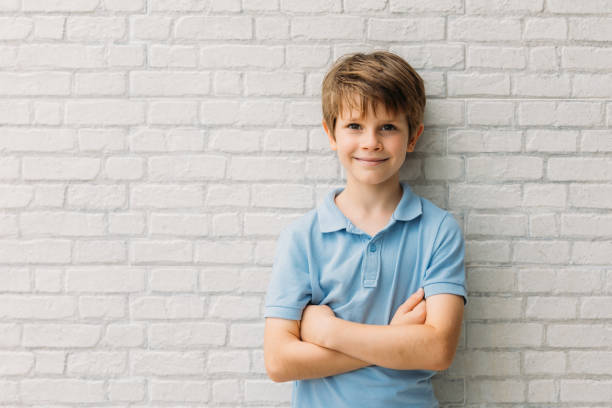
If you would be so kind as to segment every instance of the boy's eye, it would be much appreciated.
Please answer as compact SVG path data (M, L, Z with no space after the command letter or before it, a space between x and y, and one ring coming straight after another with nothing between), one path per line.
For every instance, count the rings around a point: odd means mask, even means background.
M383 125L383 130L391 131L396 129L396 127L394 125L390 124L385 124L387 125Z
M358 129L360 125L355 123L350 123L350 124L346 126L350 129L354 129L354 130Z

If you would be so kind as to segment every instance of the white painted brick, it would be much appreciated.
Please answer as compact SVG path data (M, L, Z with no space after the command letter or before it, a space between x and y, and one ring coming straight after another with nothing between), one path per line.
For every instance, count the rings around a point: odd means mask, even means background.
M234 323L231 325L230 340L229 345L235 347L248 347L261 348L263 345L264 324L252 324Z
M327 64L330 58L330 46L316 45L288 44L286 48L286 63L288 67L295 68L322 68Z
M144 325L136 324L108 324L102 344L112 347L138 347L144 345L145 329Z
M608 74L578 74L574 74L572 85L572 96L577 97L602 97L604 98L612 92L612 75Z
M53 102L37 101L33 103L33 109L34 117L33 124L42 125L58 125L62 124L63 120L63 106L61 103Z
M206 95L210 93L210 75L206 72L188 72L176 71L154 72L132 71L129 78L130 86L130 94L136 96L187 96Z
M238 351L212 351L208 356L208 372L213 373L249 373L249 365L250 361L248 351L236 350Z
M502 185L450 184L450 203L453 208L463 207L478 208L513 208L519 206L521 201L521 189L519 185L514 184Z
M449 152L476 152L480 153L491 152L518 152L521 148L521 133L514 131L497 131L493 130L487 131L469 130L471 131L455 130L449 130L448 135L448 148Z
M512 74L512 89L511 94L516 96L525 97L549 97L566 98L570 96L571 91L569 75L549 74L540 73L536 74L526 73L528 74Z
M545 152L572 152L576 151L576 142L578 135L578 131L560 130L536 129L538 130L527 130L526 135L526 151Z
M152 11L201 11L210 7L211 5L211 0L189 0L185 1L165 0L149 0L149 6Z
M84 351L69 354L67 360L67 374L73 375L94 376L112 376L125 373L127 365L127 353L123 351Z
M224 345L226 334L225 324L221 323L203 322L197 323L186 323L152 324L150 328L149 337L151 347L156 348L166 348L189 347L211 345Z
M109 157L104 164L104 168L103 173L107 179L116 180L134 180L141 179L144 174L144 158L130 157Z
M122 151L126 149L126 132L121 129L91 129L83 128L78 130L78 147L80 151ZM54 138L56 141L56 145L61 142Z
M220 100L216 99L214 100L208 100L202 101L200 111L200 117L203 124L208 125L214 125L233 124L239 119L239 115L237 113L240 109L240 104L238 101L230 100ZM248 131L241 131L244 133L248 133Z
M597 41L608 41L612 36L612 18L594 17L575 17L569 19L569 39L572 40Z
M536 347L542 345L544 337L544 325L533 323L507 323L468 323L468 345L470 348L491 347Z
M138 67L142 66L145 60L145 48L141 45L108 45L108 63L110 67Z
M107 264L115 264L127 262L127 250L125 241L95 240L88 240L76 242L73 248L73 259L75 264L83 263L90 264L98 264L102 263Z
M237 72L225 71L217 71L215 73L213 82L214 92L215 95L237 95L241 94L242 90L242 83L241 74Z
M598 208L612 208L612 200L609 199L612 195L612 186L604 184L572 184L569 185L569 200L570 204L577 207Z
M189 268L180 268L157 268L150 271L150 281L149 285L152 291L169 292L181 291L192 292L196 288L197 276L196 270Z
M564 297L550 297L531 297L527 298L526 317L532 320L569 319L576 318L577 300L576 298Z
M562 374L566 372L566 360L565 353L561 351L541 351L526 351L524 355L524 364L523 366L526 374L535 375L541 375Z
M531 70L538 71L554 71L558 70L560 65L560 61L555 47L543 46L537 46L529 49L529 63L528 65Z
M192 403L197 402L201 403L209 401L210 396L208 382L206 381L187 381L183 380L179 381L159 380L156 379L150 382L150 397L152 402L171 402Z
M612 152L612 133L607 130L594 130L590 131L582 131L581 150L585 152Z
M143 401L145 397L145 392L146 384L144 380L109 380L108 390L109 400L112 401L135 402Z
M30 115L31 109L30 105L26 102L4 102L0 101L0 124L10 124L17 125L28 124L30 121Z
M312 187L304 185L288 184L254 184L252 190L251 204L255 207L290 208L312 208L314 204Z
M34 364L34 355L29 352L0 352L0 361L2 361L2 371L1 371L3 375L12 375L16 376L21 375L26 375L30 370Z
M307 149L308 136L306 131L302 129L273 129L266 132L263 139L263 150L266 151L306 151Z
M74 150L76 134L72 129L63 129L31 128L27 129L21 128L5 128L0 131L0 147L3 151L12 152L26 152L30 151L45 152L53 152L70 151Z
M509 156L505 157L493 156L469 157L466 162L467 176L467 181L485 181L494 182L500 180L531 180L542 178L543 163L542 159L537 157L531 157Z
M65 30L66 39L72 41L89 41L93 42L104 41L110 41L122 39L126 33L126 26L124 18L116 17L100 17L78 16L69 16L66 21Z
M246 269L241 271L240 276L240 290L243 292L255 292L264 293L266 292L271 275L272 271L270 266L269 268L252 268Z
M290 382L280 383L274 383L269 380L252 380L250 379L245 381L245 389L244 394L245 401L250 402L266 401L267 402L283 402L288 403L291 401L292 389L293 387Z
M257 72L246 72L245 89L247 95L285 96L298 95L303 93L304 87L304 78L301 73L291 72L273 72L269 73Z
M305 174L307 179L316 180L333 180L337 179L341 167L336 157L308 157L306 160Z
M236 320L253 318L257 318L259 315L260 299L257 297L235 296L215 296L210 299L210 305L209 316L215 318L219 318L231 321L232 320Z
M154 102L149 104L148 118L147 122L154 125L198 125L198 103L196 102L162 101L164 102Z
M485 297L470 296L470 300L466 308L466 320L471 321L477 319L520 319L521 315L522 301L520 298L486 297ZM515 358L516 364L518 369L518 359Z
M21 5L19 0L3 0L0 4L0 11L15 11L19 10Z
M225 173L226 161L225 157L218 155L174 155L170 156L154 156L149 158L147 166L149 171L149 178L156 181L187 180L213 180L222 178Z
M145 120L145 106L143 102L117 99L117 100L75 100L66 102L66 123L73 125L134 125L143 124Z
M495 262L508 262L510 259L510 246L508 242L498 241L481 241L469 240L466 242L465 257L465 262L468 263Z
M462 158L445 156L441 157L430 157L425 160L424 167L424 174L426 179L431 180L452 180L461 179L464 175L464 163Z
M559 323L548 325L546 332L547 345L554 347L581 348L596 347L607 347L612 340L612 328L603 324L596 323L594 324L583 323L575 324L567 324Z
M240 271L238 268L216 267L205 267L200 271L199 284L200 282L199 290L207 293L224 292L229 292L234 291L238 288L240 281Z
M25 39L31 32L33 28L33 24L32 19L28 18L20 17L11 18L7 17L0 17L0 40L14 40Z
M191 295L177 295L175 296L141 296L130 299L130 314L133 319L185 319L202 318L204 315L204 302L200 297Z
M78 267L68 268L66 272L66 288L67 292L137 292L144 290L144 270L139 268L115 266L99 267Z
M195 244L195 251L196 262L201 263L221 263L226 264L245 263L252 262L253 244L249 242L229 241L221 241L217 242L207 241L202 241Z
M485 351L467 351L463 352L459 351L456 355L452 365L448 370L449 375L463 375L468 372L472 375L479 376L511 376L520 374L520 355L515 352Z
M121 73L77 73L75 76L75 93L80 95L97 96L107 95L114 96L125 94L126 89L126 81L125 76Z
M156 263L179 262L191 262L193 258L192 244L188 241L182 240L146 240L141 241L131 241L129 251L131 255L131 261L135 264Z
M501 214L469 213L467 220L467 228L466 233L470 235L518 236L524 236L527 231L527 216L524 214Z
M255 19L255 38L263 40L284 40L290 38L289 30L290 30L288 18L282 17L260 17Z
M26 347L65 348L84 348L94 346L99 340L101 333L101 327L97 325L85 324L76 324L64 322L60 324L43 324L35 323L23 325L23 337L22 344Z
M166 376L171 375L204 375L204 354L200 351L183 351L185 352L138 350L130 351L130 372L136 375L151 375L153 376L162 375Z
M20 220L22 234L26 236L32 236L53 234L57 236L99 236L104 234L104 218L102 214L71 212L64 211L64 212L53 211L45 212L36 212L32 211L23 213Z
M210 134L208 150L212 151L231 152L255 152L260 150L260 141L262 137L262 132L237 129L220 129L211 131Z
M448 95L451 96L503 96L510 95L510 76L502 73L480 73L480 72L464 74L460 73L451 73L449 72L447 76L448 86Z
M266 157L240 157L238 156L233 158L229 166L228 173L229 177L234 180L252 181L273 180L287 180L298 179L304 176L305 163L303 158L290 158L276 157L272 160Z
M511 126L514 121L514 103L510 102L470 102L468 105L467 115L468 113L468 123L472 125Z
M362 17L335 14L313 17L293 17L291 23L291 38L294 40L328 40L332 39L337 40L358 40L363 38L364 24L365 23Z
M572 251L572 258L571 256L572 263L579 264L610 264L612 261L612 241L579 241L574 243Z
M559 264L568 263L570 248L569 242L559 241L539 241L532 240L528 241L514 241L513 262L518 263L540 263Z
M95 10L100 0L56 0L51 2L43 0L22 0L22 10L25 11L52 12L82 12Z
M93 381L90 379L54 379L50 378L42 379L35 379L25 379L20 382L21 400L27 403L33 403L37 402L47 404L50 402L65 403L101 403L105 401L105 390L104 381Z
M593 375L594 374L607 375L609 372L609 368L612 363L612 353L603 350L595 351L574 351L570 350L568 353L568 367L567 372L569 373Z
M552 213L546 213L544 214L533 214L529 216L529 229L531 237L555 237L559 235L560 231L560 223L556 214Z
M561 66L565 69L573 69L585 71L607 70L612 62L612 50L606 48L583 46L569 46L561 48Z
M232 67L231 69L252 67L263 68L276 68L282 66L284 59L284 48L281 46L274 46L239 44L227 44L223 45L206 45L200 47L200 66L204 68L214 68L219 69Z
M567 39L567 22L565 18L553 17L530 17L525 19L523 37L526 40L557 40L561 41Z
M390 8L391 12L409 12L413 13L426 12L438 12L454 14L463 12L463 5L461 1L457 0L440 0L428 1L390 0ZM378 4L375 1L374 4Z
M57 293L63 290L63 275L62 271L58 269L44 268L37 268L34 272L34 288L39 292L53 292Z
M280 123L285 122L284 104L281 102L272 101L268 99L261 99L259 100L251 100L241 104L238 116L238 120L239 124L247 124L256 126L263 125L270 127L274 127ZM311 121L307 123L296 123L289 119L288 124L312 124Z
M612 400L612 381L606 380L573 380L569 379L560 381L560 401L563 402L599 402L604 403Z
M67 186L66 195L66 205L68 208L83 209L115 209L122 208L126 203L126 190L124 186L114 185L89 185L83 184L79 185L74 184Z
M591 297L582 299L580 307L580 317L590 319L609 319L612 315L612 297Z
M155 16L146 15L148 16L132 16L130 19L130 38L136 40L165 40L169 38L172 21L169 17Z
M523 69L526 65L526 49L519 47L480 46L479 45L469 46L467 52L467 66L477 68L516 69Z
M555 381L551 380L543 379L538 380L533 380L529 381L528 386L528 391L527 400L530 402L546 402L555 401L557 397L558 393L555 383Z
M206 137L203 130L199 126L194 128L173 128L169 129L166 135L166 147L167 151L200 151L204 150Z
M483 380L467 382L467 401L471 403L495 402L506 403L510 403L525 402L524 398L526 386L524 382L516 379L490 380Z
M250 199L250 190L248 185L236 184L230 185L212 184L212 183L208 185L206 197L206 207L225 206L247 206Z
M225 403L238 402L241 396L239 381L230 379L228 380L218 380L213 382L212 387L212 401L219 403Z
M177 19L175 23L174 37L178 39L197 40L217 39L218 40L243 40L252 38L252 18L249 16L184 16Z
M513 41L520 40L521 34L521 24L519 19L513 18L502 18L462 16L449 19L448 24L448 38L453 41Z
M150 229L151 234L169 236L199 236L208 234L207 222L208 218L207 215L179 213L152 213L149 218L150 220Z
M573 180L600 181L606 181L612 179L612 161L604 158L549 158L547 172L549 180Z
M438 17L421 17L419 18L395 18L391 19L373 18L368 20L367 35L368 39L376 41L384 41L393 38L398 41L440 40L444 38L444 18Z
M424 126L464 126L465 119L464 116L464 102L456 101L436 100L435 99L427 101L428 109L424 116Z
M538 184L529 183L524 184L523 195L523 205L533 207L565 207L567 199L566 186L559 184Z
M142 11L144 7L145 0L103 0L103 6L105 10L112 11L120 11L131 12Z
M110 234L129 235L133 234L138 235L143 233L145 229L145 216L141 213L110 213L108 219L108 231Z
M192 46L176 45L169 46L160 44L154 44L148 49L149 61L150 66L155 67L169 67L167 68L182 67L195 68L197 65L197 60L198 56L196 47Z
M467 0L466 5L466 10L467 14L501 14L506 15L539 13L543 10L544 4L544 0L522 0L510 2L507 2L503 0Z
M124 297L114 296L80 296L78 307L80 317L86 319L91 318L95 319L114 320L125 317L126 301Z
M612 216L604 214L594 213L576 213L572 214L563 214L561 217L561 234L565 236L594 237L612 238Z
M32 96L36 95L55 96L66 96L70 94L70 87L71 81L70 74L53 72L25 73L0 73L0 92L4 95L25 95Z
M519 104L518 111L519 124L523 126L535 125L552 126L596 126L603 123L602 107L600 103L595 102L565 101L556 102L550 101L537 101L533 102L523 102Z
M102 68L104 64L104 47L97 45L63 44L34 44L22 45L19 50L17 57L17 63L21 66L49 68Z
M35 352L35 372L41 374L62 374L64 371L65 361L66 357L66 353L62 351L52 351L40 350Z
M389 49L389 51L396 53L408 61L412 67L416 69L428 68L452 68L456 69L463 68L465 59L464 56L465 53L463 45L451 44L428 44L426 45L392 45ZM425 73L421 71L420 74ZM426 87L426 93L428 92Z
M541 292L547 294L573 293L576 294L584 293L588 294L601 289L602 284L601 275L598 270L578 269L562 270L540 269L523 269L518 271L518 287L521 292L530 293Z
M212 221L212 234L215 236L237 236L241 234L241 216L237 213L224 213L222 214L214 214Z
M612 12L612 3L608 0L604 0L592 3L587 2L576 3L570 0L549 0L547 3L547 9L553 13L568 14L585 14L595 13L599 14L601 13Z

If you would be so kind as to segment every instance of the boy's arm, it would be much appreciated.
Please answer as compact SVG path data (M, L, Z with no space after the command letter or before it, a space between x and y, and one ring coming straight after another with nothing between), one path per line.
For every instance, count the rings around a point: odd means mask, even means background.
M415 369L444 370L451 364L458 344L464 307L463 297L452 294L438 294L427 297L426 306L426 320L424 325L371 325L351 322L336 318L328 306L308 306L305 310L302 320L301 335L304 340L328 348L332 349L373 364L393 369Z
M264 357L266 369L269 377L276 382L317 378L325 377L355 370L370 365L370 364L337 351L321 347L301 340L299 322L295 320L290 320L278 318L266 318L264 338Z

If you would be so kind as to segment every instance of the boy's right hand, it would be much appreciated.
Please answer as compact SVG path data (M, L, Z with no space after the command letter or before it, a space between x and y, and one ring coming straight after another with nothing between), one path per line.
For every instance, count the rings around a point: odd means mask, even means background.
M417 292L413 293L398 309L391 320L390 325L417 324L424 324L426 317L426 301L424 298L424 291L421 287Z

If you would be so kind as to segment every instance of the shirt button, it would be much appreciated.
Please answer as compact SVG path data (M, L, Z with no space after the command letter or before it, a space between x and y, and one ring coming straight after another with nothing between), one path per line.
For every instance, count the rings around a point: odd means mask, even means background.
M370 245L370 252L376 252L376 248L377 249L375 244L371 244L373 245Z

